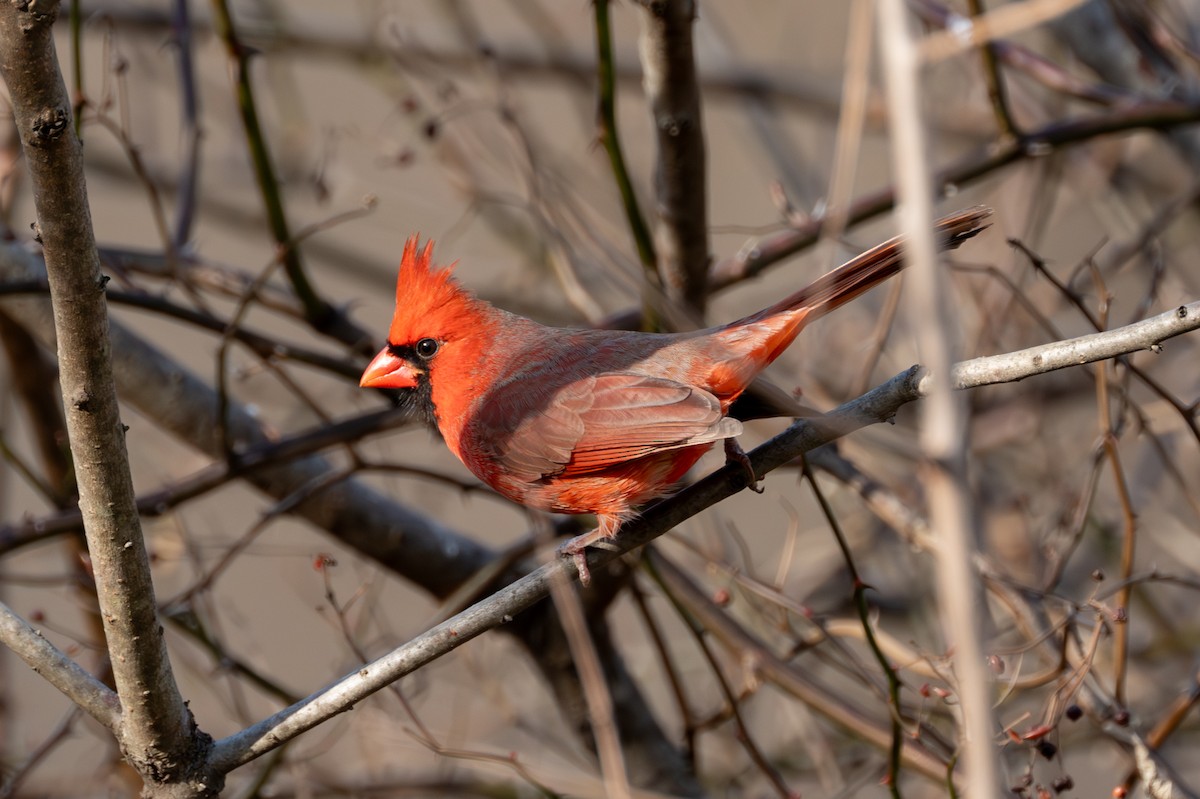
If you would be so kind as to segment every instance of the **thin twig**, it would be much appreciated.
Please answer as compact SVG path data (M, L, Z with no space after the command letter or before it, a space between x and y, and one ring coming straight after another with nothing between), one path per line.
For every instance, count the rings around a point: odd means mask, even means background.
M659 565L666 561L658 552L646 559L645 568L652 578L656 580L691 634L724 698L728 715L736 727L736 739L742 746L749 758L771 784L782 799L790 799L796 795L755 741L747 724L741 709L741 698L734 692L706 638L707 627L689 611L687 607L676 598L671 588L659 573Z
M548 589L564 631L575 667L578 671L595 739L606 796L616 799L630 799L632 792L621 747L619 730L614 712L613 699L588 624L578 592L578 586L569 579L565 571L560 570L550 573ZM538 525L545 533L538 537L548 537L550 530L548 519L543 517Z
M867 585L860 576L852 553L833 510L819 486L806 459L801 458L802 471L834 536L852 581L852 596L867 643L886 677L888 686L888 703L890 708L892 741L889 752L887 782L890 795L896 799L901 797L899 782L904 729L900 696L901 682L899 676L881 647L870 619L870 608L866 597Z
M1183 125L1200 120L1200 105L1156 100L1137 103L1094 115L1050 123L1011 141L992 143L948 166L937 170L932 181L938 194L967 185L1004 167L1023 160L1048 155L1057 149L1092 140L1103 135L1145 128L1158 129ZM819 239L825 220L812 216L807 224L762 237L746 246L736 254L717 261L711 266L709 278L710 289L716 291L752 277L778 262L811 246ZM846 215L846 225L851 226L888 212L895 205L895 188L889 186L861 196L850 205Z
M374 348L369 338L340 311L321 298L308 278L297 243L292 236L265 136L260 124L249 69L251 51L240 41L226 0L213 0L214 25L233 65L238 104L259 189L271 231L286 273L304 309L306 319L317 331L333 337L367 355Z
M642 214L621 146L616 116L615 86L609 0L594 0L597 60L597 127L599 140L608 155L612 172L620 194L627 221L641 262L652 285L660 285L656 256L650 231Z
M992 39L983 44L980 52L989 96L1000 134L1005 137L1020 135L1014 120L1008 98L1006 85L1000 70L997 45ZM978 19L986 13L984 0L969 0L968 4L972 18Z

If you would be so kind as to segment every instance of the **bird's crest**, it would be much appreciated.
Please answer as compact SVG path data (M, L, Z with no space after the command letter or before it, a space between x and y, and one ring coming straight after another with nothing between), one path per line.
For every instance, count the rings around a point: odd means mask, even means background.
M423 248L419 247L419 237L415 234L406 241L397 278L396 309L389 332L389 341L400 346L425 336L437 336L442 328L453 325L454 319L461 319L464 313L469 313L475 299L451 276L455 264L439 267L432 263L433 240L427 241Z

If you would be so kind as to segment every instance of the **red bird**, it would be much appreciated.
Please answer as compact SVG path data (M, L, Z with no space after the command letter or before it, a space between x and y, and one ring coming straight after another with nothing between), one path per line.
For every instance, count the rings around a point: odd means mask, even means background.
M667 494L715 441L729 442L743 430L740 421L725 414L754 378L786 349L804 326L897 273L903 267L898 238L870 250L767 309L717 328L669 334L547 327L474 298L451 277L451 269L431 265L432 241L419 250L416 236L405 245L398 276L396 306L385 346L366 368L360 386L406 390L427 419L438 428L450 449L478 478L504 496L525 506L560 513L597 515L598 529L570 541L562 551L575 557L582 581L587 582L585 547L614 535L642 504ZM975 208L943 219L938 225L943 247L954 247L979 231L988 210Z

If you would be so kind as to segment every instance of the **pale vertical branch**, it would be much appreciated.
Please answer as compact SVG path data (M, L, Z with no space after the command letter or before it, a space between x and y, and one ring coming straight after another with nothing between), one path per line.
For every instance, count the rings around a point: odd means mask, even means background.
M639 43L644 89L650 104L657 140L655 251L667 298L700 314L706 305L709 259L705 148L692 36L695 13L694 0L658 0L642 3L642 32Z
M848 34L843 63L842 104L839 116L833 165L825 202L825 220L818 233L825 246L819 260L832 262L836 246L847 226L850 199L855 183L865 124L870 86L870 69L872 42L872 13L873 3L869 0L853 0L850 5Z
M907 237L912 273L908 281L910 318L914 319L922 359L930 370L928 400L921 406L920 435L923 480L929 500L931 521L939 543L938 596L946 639L953 652L953 662L964 719L962 734L969 795L990 797L1000 789L993 735L990 688L982 646L981 587L970 564L977 540L976 522L965 474L967 462L967 431L964 399L953 390L955 320L938 271L937 249L933 233L933 185L921 109L921 66L916 41L910 33L904 0L882 0L879 13L881 42L888 97L893 160L898 200L896 216Z
M632 794L621 745L612 696L602 668L596 645L591 636L588 623L576 588L563 570L550 572L548 583L549 591L564 629L574 662L579 673L594 736L606 795L614 799L628 799Z
M115 682L123 707L120 725L122 747L139 773L165 775L185 763L198 742L191 719L173 677L157 615L150 570L137 511L113 377L104 288L106 278L101 275L82 169L81 144L71 125L71 105L59 67L52 34L58 3L0 5L0 73L7 84L32 183L39 230L44 248L57 337L63 401L89 550Z
M200 167L200 154L202 135L199 120L199 95L197 90L192 37L192 27L188 0L174 0L171 19L172 41L177 51L184 148L183 163L177 195L175 222L172 232L171 243L176 249L184 247L190 238L198 202Z

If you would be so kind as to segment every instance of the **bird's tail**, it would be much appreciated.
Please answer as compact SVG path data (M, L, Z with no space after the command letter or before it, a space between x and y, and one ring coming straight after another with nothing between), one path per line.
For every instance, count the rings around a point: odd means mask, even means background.
M806 323L832 311L893 276L905 267L903 236L897 236L863 253L822 276L804 288L766 309L765 314L771 314L807 307ZM992 209L982 206L975 206L941 218L936 223L937 242L941 251L956 249L964 242L987 228Z
M897 236L867 251L834 269L800 290L752 316L729 325L729 329L748 326L771 329L766 341L760 340L759 356L764 364L769 363L793 341L800 330L810 322L832 311L900 272L905 265L903 236ZM992 209L982 206L974 206L939 219L936 224L937 241L941 250L954 249L987 228ZM803 311L797 315L788 312Z

